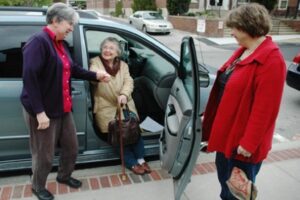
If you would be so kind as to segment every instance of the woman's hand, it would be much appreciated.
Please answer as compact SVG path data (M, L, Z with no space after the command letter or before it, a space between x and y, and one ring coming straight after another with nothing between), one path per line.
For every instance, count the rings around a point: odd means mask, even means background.
M42 113L39 113L36 115L38 123L38 127L37 128L38 130L42 130L47 129L50 125L50 121L45 112L40 112Z
M123 95L118 96L118 101L119 105L122 105L120 106L127 104L127 96L122 94Z
M108 72L103 71L99 71L95 74L97 74L96 77L97 75L97 80L101 81L102 82L109 82L111 77L110 74L106 73Z
M243 155L245 157L250 157L251 155L251 153L246 150L241 146L239 145L237 150L237 154Z

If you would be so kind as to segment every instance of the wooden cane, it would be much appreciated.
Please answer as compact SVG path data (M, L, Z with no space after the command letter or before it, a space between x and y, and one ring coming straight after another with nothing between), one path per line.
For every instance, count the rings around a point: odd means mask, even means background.
M120 153L121 161L122 169L122 173L121 177L122 181L126 181L127 177L125 173L124 155L123 144L123 139L122 134L123 134L122 130L122 126L121 111L121 107L122 106L118 105L118 110L119 126L119 132L120 130L119 134L120 138L119 140L120 144Z

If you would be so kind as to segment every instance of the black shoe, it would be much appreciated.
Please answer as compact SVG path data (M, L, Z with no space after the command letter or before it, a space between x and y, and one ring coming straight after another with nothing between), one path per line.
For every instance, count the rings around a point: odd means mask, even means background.
M68 179L64 180L61 179L57 177L56 179L59 183L68 185L68 186L73 188L77 188L81 187L82 183L82 182L74 178L70 177Z
M54 198L54 197L47 189L43 189L39 191L37 191L32 188L32 191L35 196L40 200L53 200Z

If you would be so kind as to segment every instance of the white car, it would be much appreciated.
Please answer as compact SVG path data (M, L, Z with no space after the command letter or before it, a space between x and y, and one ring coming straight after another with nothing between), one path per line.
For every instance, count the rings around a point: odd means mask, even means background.
M129 23L138 29L148 33L161 33L170 34L171 30L173 29L173 25L162 16L159 12L153 11L137 11L134 13L129 18Z
M95 10L80 10L83 12L88 13L98 18L102 18L104 15L99 12Z

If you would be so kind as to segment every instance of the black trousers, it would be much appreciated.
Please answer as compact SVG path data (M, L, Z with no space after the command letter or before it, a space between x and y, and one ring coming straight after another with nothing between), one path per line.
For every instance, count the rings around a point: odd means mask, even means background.
M45 188L46 184L47 178L52 168L52 164L56 147L59 142L60 146L60 154L58 170L57 176L61 179L66 179L71 176L72 172L73 172L77 156L78 148L78 142L76 134L76 130L73 118L72 113L65 113L62 117L54 119L50 119L50 127L44 130L37 130L38 124L36 117L30 115L23 109L24 118L30 133L30 145L32 157L32 170L33 174L32 179L32 188L39 191Z

